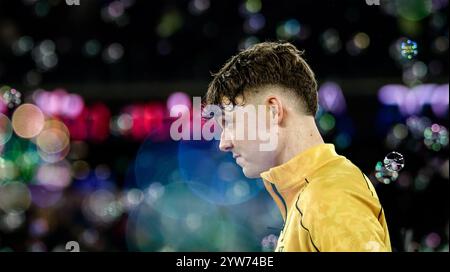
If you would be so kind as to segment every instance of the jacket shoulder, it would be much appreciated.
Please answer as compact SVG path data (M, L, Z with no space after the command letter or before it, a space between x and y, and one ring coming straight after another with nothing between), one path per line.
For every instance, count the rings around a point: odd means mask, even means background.
M308 178L308 184L301 194L300 199L302 203L317 202L334 202L338 199L352 199L356 201L360 201L374 208L381 207L376 191L368 177L355 165L350 161L344 157L343 157L320 168L312 175Z

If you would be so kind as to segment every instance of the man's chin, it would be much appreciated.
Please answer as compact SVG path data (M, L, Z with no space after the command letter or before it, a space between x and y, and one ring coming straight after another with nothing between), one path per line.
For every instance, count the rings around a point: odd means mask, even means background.
M260 178L260 173L255 172L257 171L252 171L248 169L245 167L242 168L242 169L244 176L250 179Z

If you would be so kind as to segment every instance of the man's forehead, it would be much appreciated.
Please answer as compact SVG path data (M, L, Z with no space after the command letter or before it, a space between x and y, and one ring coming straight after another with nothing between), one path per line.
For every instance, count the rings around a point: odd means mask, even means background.
M225 96L224 95L221 99L221 105L224 106L232 103L231 102L231 101L229 97Z

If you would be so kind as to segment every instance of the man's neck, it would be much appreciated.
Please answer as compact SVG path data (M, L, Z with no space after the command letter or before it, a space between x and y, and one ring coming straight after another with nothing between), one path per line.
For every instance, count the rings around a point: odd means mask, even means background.
M284 164L295 156L312 147L324 143L323 139L320 134L318 130L313 117L304 117L301 121L296 123L295 126L291 124L291 128L288 127L284 128L285 137L284 140L284 145L279 155L278 161L278 165Z

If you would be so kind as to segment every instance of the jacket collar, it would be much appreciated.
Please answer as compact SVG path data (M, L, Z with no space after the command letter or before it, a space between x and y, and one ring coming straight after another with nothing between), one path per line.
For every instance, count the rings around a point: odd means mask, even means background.
M339 157L339 156L336 152L333 144L327 144L323 143L312 147L298 154L285 163L269 169L261 174L265 187L274 199L280 210L284 220L286 217L288 211L292 205L296 194L300 189L310 182L309 176L324 165Z

